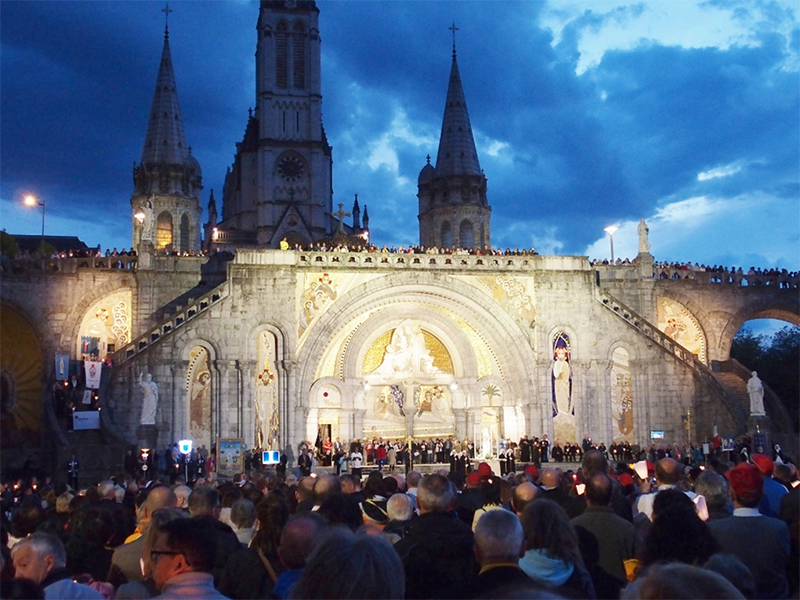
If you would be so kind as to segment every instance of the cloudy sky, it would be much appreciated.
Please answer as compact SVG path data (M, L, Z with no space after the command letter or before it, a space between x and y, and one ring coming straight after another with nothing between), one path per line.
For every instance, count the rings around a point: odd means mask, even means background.
M488 179L494 246L535 248L540 252L608 257L607 225L619 225L614 241L617 256L634 256L637 249L636 223L646 217L655 259L744 266L800 268L800 60L798 2L745 0L569 1L320 1L324 124L334 151L334 201L350 206L354 193L369 207L373 242L410 245L418 239L416 180L427 154L436 155L451 58L451 23L457 24L458 59L481 165ZM39 234L42 213L23 207L21 197L30 191L46 201L47 234L78 235L90 245L130 247L132 164L140 158L162 45L164 22L163 2L4 1L0 2L0 226L12 233ZM258 1L193 2L171 2L170 41L187 141L204 170L203 206L213 188L219 201L224 175L244 131L248 108L254 105L254 65Z

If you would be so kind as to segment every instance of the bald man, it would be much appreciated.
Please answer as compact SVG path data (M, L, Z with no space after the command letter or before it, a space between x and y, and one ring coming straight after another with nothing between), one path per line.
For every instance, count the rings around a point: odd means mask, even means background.
M672 458L665 458L658 461L655 466L655 472L657 489L652 493L641 495L634 506L634 516L641 514L652 522L653 504L656 494L663 490L677 487L683 472L683 465ZM704 520L708 520L708 512L706 503L704 497L690 491L685 491L686 495L694 502L697 513Z
M139 527L143 535L131 542L122 545L116 548L112 557L112 562L106 580L116 588L123 583L142 580L140 561L144 545L145 533L150 523L151 515L157 510L164 508L177 508L177 498L175 494L169 487L162 485L151 489L142 507L142 518L139 523Z
M571 519L581 514L585 508L584 503L576 498L569 495L567 491L563 489L561 475L556 469L551 468L547 468L542 471L541 478L541 483L544 488L543 498L550 500L560 505Z
M526 505L534 501L542 495L542 490L531 483L527 482L523 482L514 489L511 502L512 506L518 517L520 517Z

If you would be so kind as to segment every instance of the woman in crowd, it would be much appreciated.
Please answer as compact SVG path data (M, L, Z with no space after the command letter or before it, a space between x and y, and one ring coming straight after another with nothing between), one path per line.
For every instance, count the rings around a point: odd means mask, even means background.
M528 550L519 563L520 568L537 583L567 597L594 599L596 595L591 579L583 564L576 533L565 511L557 504L549 500L542 499L528 504L523 511L521 520Z

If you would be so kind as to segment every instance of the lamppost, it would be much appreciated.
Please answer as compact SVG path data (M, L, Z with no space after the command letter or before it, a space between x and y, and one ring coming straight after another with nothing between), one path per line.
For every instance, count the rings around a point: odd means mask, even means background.
M609 226L604 229L605 232L609 234L610 238L611 262L612 264L614 261L614 254L613 237L614 233L619 229L615 226Z
M24 201L25 205L31 207L37 206L41 206L42 210L42 225L41 238L40 251L44 252L43 251L44 244L45 222L45 202L40 200L35 196L30 194L25 196Z

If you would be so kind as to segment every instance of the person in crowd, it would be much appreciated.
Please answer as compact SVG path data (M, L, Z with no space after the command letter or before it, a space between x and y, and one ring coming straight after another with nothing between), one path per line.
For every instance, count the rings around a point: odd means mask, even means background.
M188 499L192 492L192 490L189 486L181 484L183 485L177 485L173 490L177 498L177 508L181 509L188 510Z
M405 585L401 560L388 542L380 537L363 534L356 534L344 529L334 529L329 532L309 557L306 566L290 596L297 599L318 598L354 599L361 598L399 600L405 598Z
M113 554L110 568L106 580L115 587L130 581L141 581L143 577L140 564L145 540L143 535L116 548ZM155 511L166 508L175 508L177 504L177 498L172 490L168 486L158 485L150 489L144 502L141 507L141 518L139 524L139 531L146 532L153 514Z
M560 473L555 468L544 468L541 473L541 482L544 489L543 498L554 502L563 508L569 518L574 518L583 512L584 507L582 502L565 491L562 486L562 481Z
M295 490L295 495L297 502L295 510L292 512L304 512L312 510L315 504L314 489L317 481L316 477L307 476L300 479Z
M763 454L753 454L751 458L752 462L758 469L764 480L763 493L759 509L762 514L771 517L777 517L780 511L781 498L789 492L783 485L773 478L774 464L773 460L769 457Z
M318 510L321 505L328 499L333 496L342 493L342 485L340 479L333 475L323 475L317 478L313 488L314 500L314 510Z
M327 524L323 517L315 512L308 512L295 515L288 520L281 534L277 552L284 571L279 577L272 591L272 596L286 600L292 596L294 590L315 547L315 543L326 532Z
M230 517L232 528L242 546L248 546L255 532L255 525L256 519L254 502L245 498L242 498L235 501L231 507Z
M99 592L88 586L77 583L73 581L66 566L66 551L64 545L57 537L44 533L33 533L16 543L11 552L16 579L29 579L43 588L45 598L49 600L103 600L104 596Z
M496 478L489 478L481 483L481 491L483 502L480 508L476 509L474 513L471 525L474 532L481 516L493 510L502 510L503 506L501 502L501 486L500 479Z
M627 586L621 594L621 600L651 600L683 598L688 599L700 598L710 600L744 600L744 596L723 576L715 572L695 566L679 563L655 565L633 583Z
M219 521L219 515L221 509L218 490L207 486L195 488L189 498L188 509L190 514L193 519L204 522L208 525L216 545L215 562L211 569L214 579L214 585L218 584L228 557L240 547L240 543L231 527Z
M583 564L576 534L565 511L555 502L545 499L540 499L526 505L521 518L527 549L520 562L520 568L538 584L547 589L566 596L592 599L596 597L592 581Z
M209 520L198 518L172 520L162 526L151 551L152 577L156 587L161 592L157 599L164 600L187 598L195 600L222 600L226 598L214 588L212 572L217 559L217 546L213 527Z
M641 565L645 567L660 562L680 562L702 566L720 547L711 535L707 524L697 515L695 505L684 493L677 489L666 489L658 493L653 504L653 522L646 534L640 558Z
M151 552L164 525L173 520L182 518L189 519L188 511L174 508L157 509L150 517L148 526L143 538L142 553L140 561L143 578L139 581L133 581L120 585L116 591L115 600L136 600L152 598L159 594L152 576L152 569L153 565Z
M511 507L520 519L525 507L530 503L541 497L542 497L542 490L528 481L524 481L516 486L513 491L511 502Z
M755 580L749 568L735 555L718 552L711 556L709 560L703 565L705 569L712 571L721 575L737 588L742 595L749 600L755 599L757 593Z
M484 502L483 495L481 489L481 477L477 471L473 471L466 476L464 490L457 495L454 506L459 518L467 524L472 525L475 511L482 507Z
M733 509L730 497L729 485L725 477L713 470L709 469L703 472L697 479L695 483L695 492L705 498L709 516L709 521L721 519L730 517Z
M415 503L412 497L404 493L395 493L387 500L386 509L388 520L383 530L384 535L394 543L404 537L410 526L415 515Z
M612 495L612 480L603 472L597 471L586 479L585 497L587 506L584 512L570 521L576 532L583 561L592 579L598 598L616 599L627 582L625 561L636 558L637 546L637 535L634 525L613 512L610 506Z
M519 518L510 511L502 510L487 512L480 517L474 532L474 552L480 568L479 572L470 579L451 588L445 596L452 598L482 598L493 597L507 598L526 597L529 592L538 592L541 588L519 568L519 560L525 553L525 543L523 531Z
M460 520L453 510L455 491L448 479L435 473L422 478L417 488L417 501L420 515L412 523L403 539L393 546L403 562L406 580L406 590L408 598L437 598L442 596L447 589L456 583L474 575L478 570L472 548L474 540L471 528Z
M284 497L279 493L273 491L264 496L254 508L258 525L248 548L238 550L228 558L218 588L224 595L235 599L266 598L271 597L271 593L283 569L278 553L281 532L289 517L288 506Z
M655 492L642 494L638 499L634 507L634 515L642 514L650 521L652 522L653 503L659 492L672 488L676 488L681 478L683 466L679 462L672 458L666 457L657 461L655 465L655 473L657 489ZM705 521L708 517L708 513L705 499L695 493L690 491L685 491L686 495L692 500L695 505L695 509L700 517Z
M418 471L412 470L407 473L406 478L406 484L407 488L406 492L410 495L415 497L417 496L418 486L422 478L422 474Z
M787 569L790 551L788 529L785 522L760 514L758 508L763 496L764 480L759 469L754 465L743 462L725 473L730 485L734 509L732 518L713 521L708 525L714 538L725 552L734 554L749 568L755 578L758 598L788 598L790 591L787 576Z

